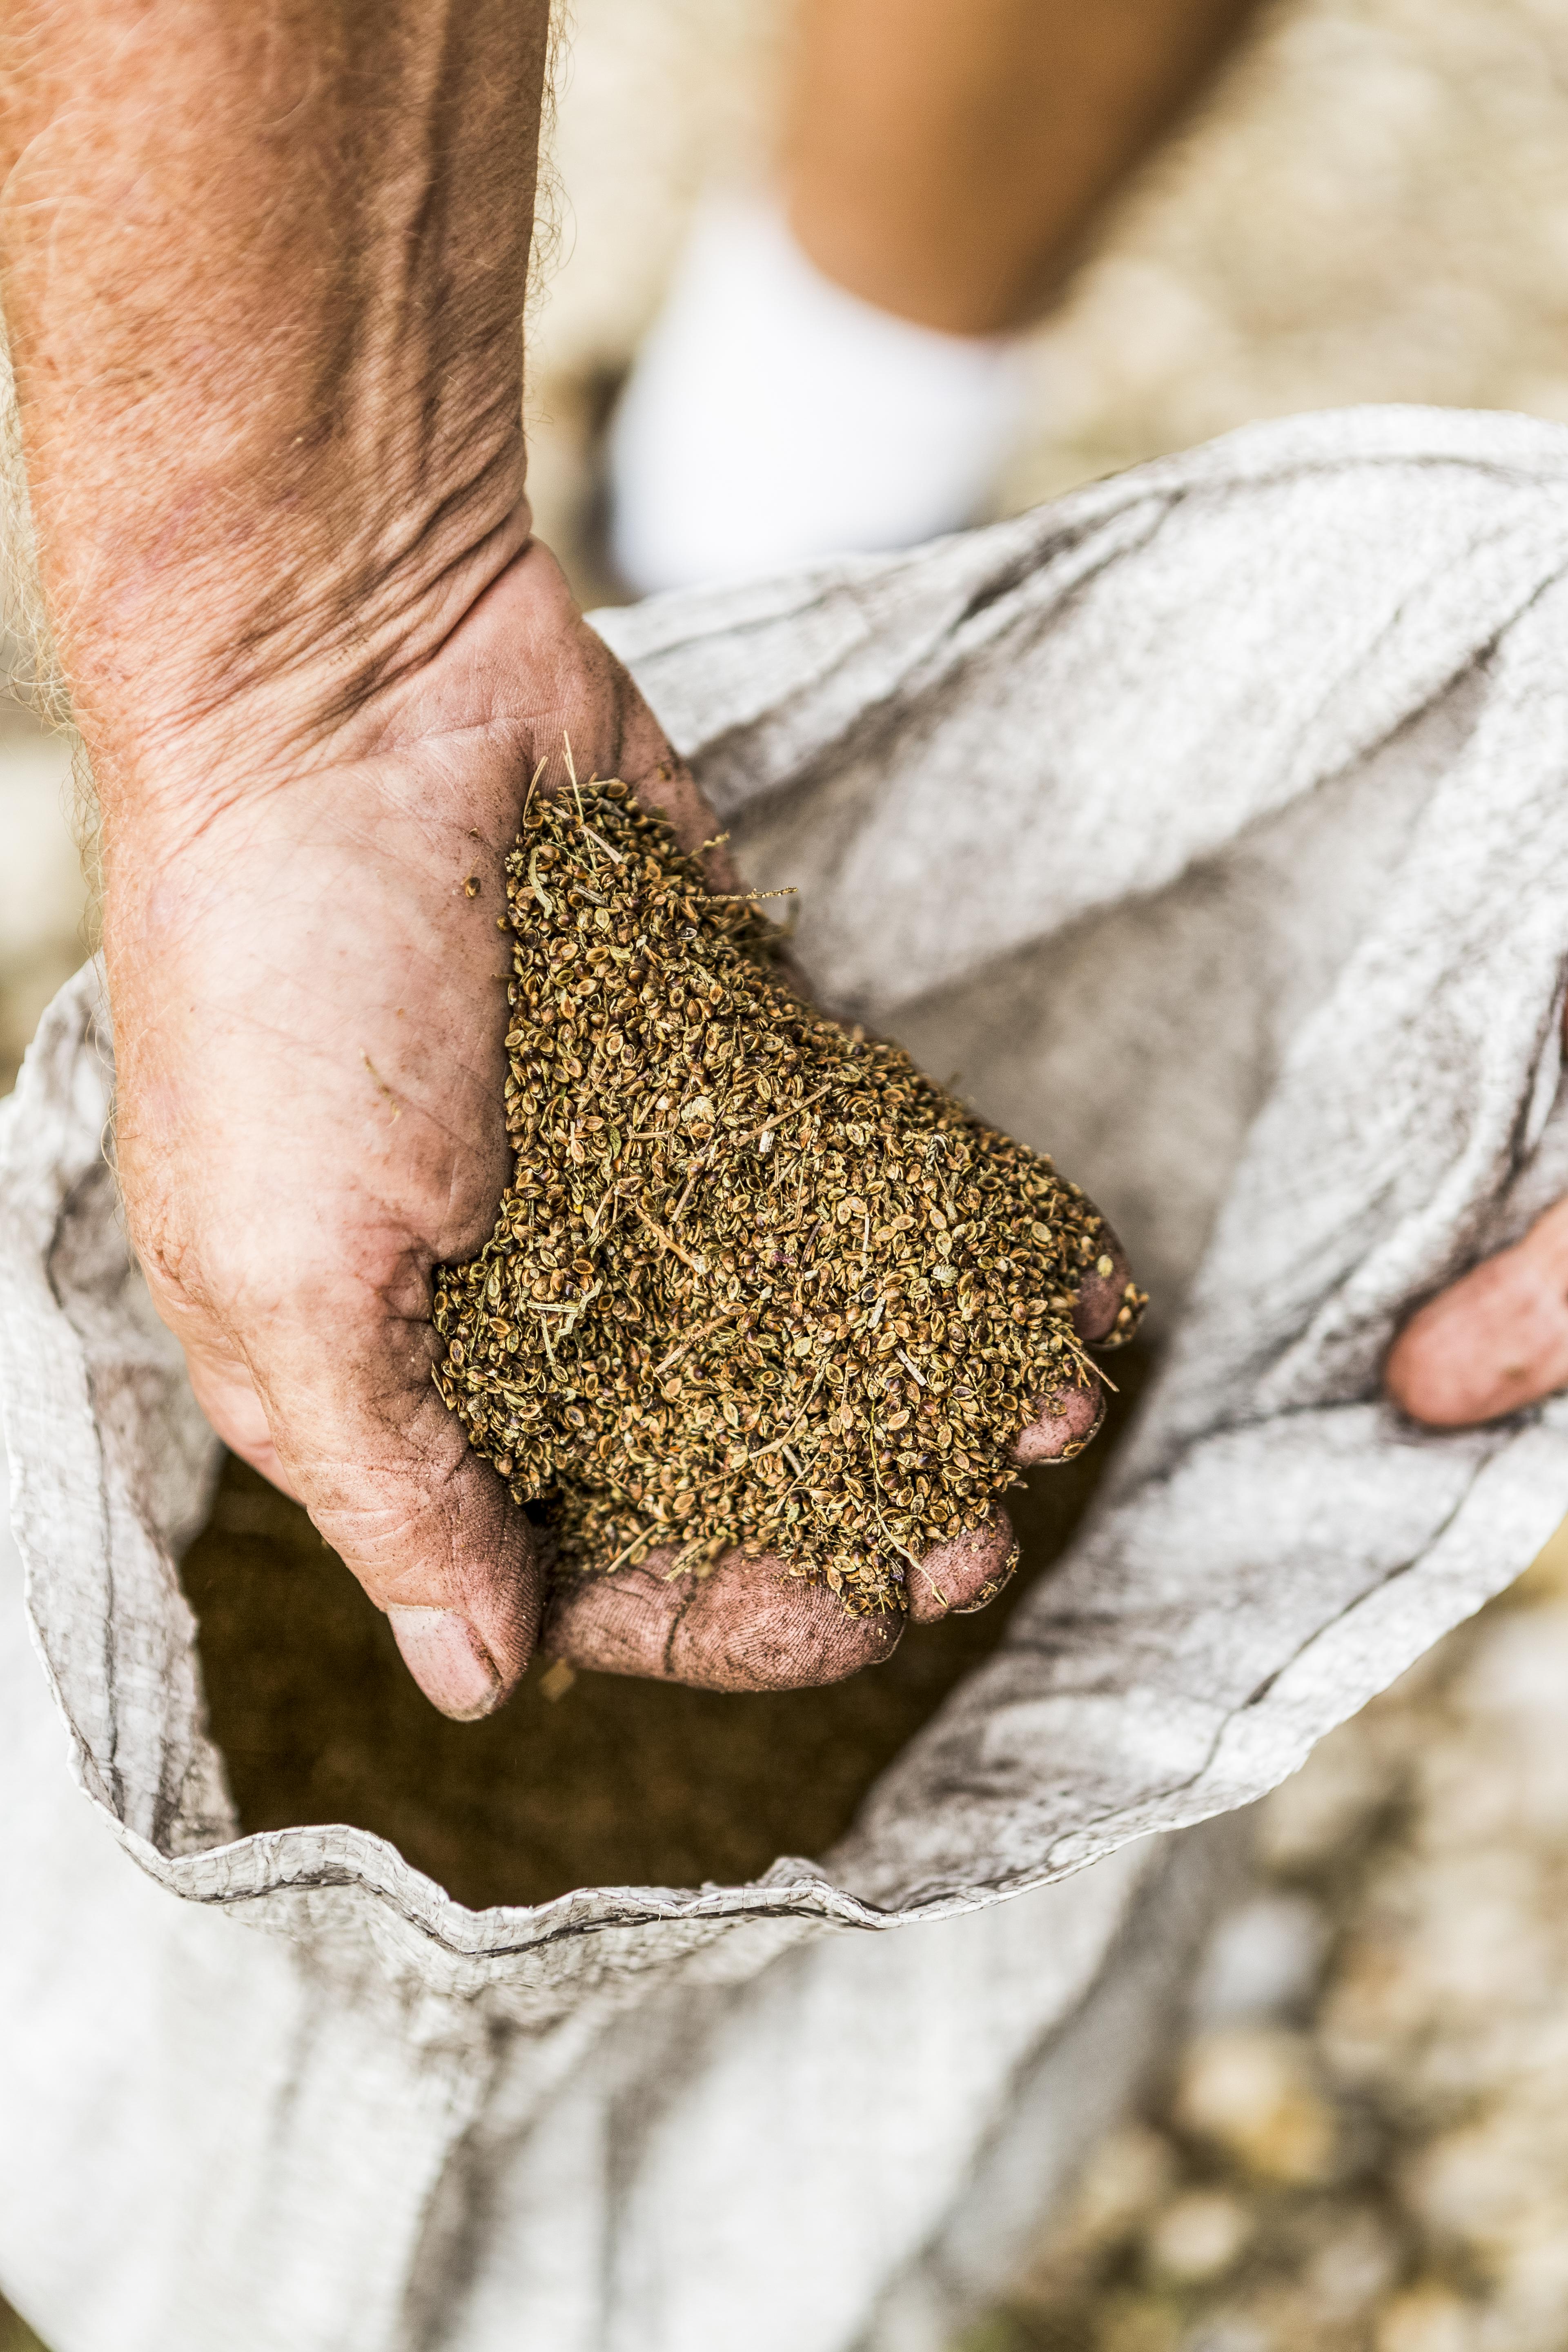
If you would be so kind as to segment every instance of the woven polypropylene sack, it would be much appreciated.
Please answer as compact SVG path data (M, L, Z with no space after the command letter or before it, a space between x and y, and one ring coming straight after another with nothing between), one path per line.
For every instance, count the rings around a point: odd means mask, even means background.
M0 1117L0 1386L15 1539L0 1646L0 2281L61 2352L385 2352L548 2344L552 2352L915 2352L985 2291L1092 2125L1128 2086L1199 1928L1225 1839L1192 1826L1240 1809L1527 1562L1568 1508L1568 1408L1560 1399L1468 1433L1420 1433L1379 1400L1381 1358L1407 1305L1519 1233L1568 1182L1560 1042L1568 881L1568 434L1522 420L1384 409L1258 427L933 548L601 616L761 882L801 888L797 953L827 1003L897 1035L1002 1126L1051 1150L1104 1206L1159 1300L1159 1372L1070 1556L880 1781L839 1849L738 1887L586 1889L535 1909L465 1910L367 1832L320 1826L238 1837L175 1563L209 1496L216 1451L126 1249L106 1157L113 1055L94 971L62 992Z

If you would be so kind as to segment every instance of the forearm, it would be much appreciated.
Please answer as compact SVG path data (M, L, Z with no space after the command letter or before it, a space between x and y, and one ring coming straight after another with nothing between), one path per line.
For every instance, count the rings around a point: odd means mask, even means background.
M44 585L101 793L111 808L146 803L198 758L215 778L311 758L388 684L428 659L527 539L521 422L521 335L549 0L189 0L179 9L121 0L33 0L12 17L4 54L0 254Z

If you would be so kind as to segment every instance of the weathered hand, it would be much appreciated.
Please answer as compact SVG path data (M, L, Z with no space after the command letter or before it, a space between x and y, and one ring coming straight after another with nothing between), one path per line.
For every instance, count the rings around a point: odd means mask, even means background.
M432 1386L431 1269L486 1238L505 1181L503 866L534 768L569 736L581 766L623 776L695 849L712 827L641 699L575 611L552 559L529 539L521 363L538 124L550 40L549 1L330 0L289 18L196 0L178 18L121 0L24 1L0 79L1 272L42 583L104 814L105 942L119 1054L118 1152L131 1234L212 1421L242 1454L294 1491L384 1608L423 1686L452 1714L482 1714L515 1683L534 1638L543 1595L530 1529ZM632 1643L633 1662L703 1677L808 1680L858 1663L832 1597L773 1582L747 1596L721 1575L665 1639ZM627 1658L617 1595L583 1595L567 1633L574 1656Z
M483 1242L510 1171L501 1112L509 944L498 929L503 868L531 775L569 738L582 772L619 772L694 848L717 829L640 697L575 611L549 552L530 544L433 658L293 766L216 799L208 777L109 832L105 938L119 1054L118 1155L131 1234L210 1420L233 1448L300 1499L391 1621L407 1662L434 1702L457 1717L483 1715L506 1696L527 1663L544 1599L531 1529L431 1386L430 1270ZM774 1565L734 1561L700 1588L647 1570L578 1588L556 1612L549 1646L582 1663L739 1687L832 1679L888 1653L897 1631L885 1621L849 1621L828 1592L781 1580ZM1000 1519L993 1536L932 1557L916 1615L969 1604L1001 1571L1011 1540ZM1099 1397L1072 1390L1068 1411L1026 1432L1020 1454L1036 1460L1080 1442L1097 1419ZM1110 1329L1125 1267L1092 1281L1079 1306L1086 1338Z

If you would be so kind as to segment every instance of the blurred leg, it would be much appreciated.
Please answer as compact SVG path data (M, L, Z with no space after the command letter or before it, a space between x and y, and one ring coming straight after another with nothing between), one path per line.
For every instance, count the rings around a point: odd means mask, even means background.
M611 435L612 553L627 584L643 591L746 577L839 551L900 548L979 520L1024 426L1029 394L1016 331L1064 281L1104 205L1211 72L1257 0L805 0L776 195L710 198L700 209L666 304L639 356Z
M1103 206L1221 62L1257 0L805 0L784 149L784 190L790 225L805 253L829 279L880 308L952 334L991 335L1024 322L1062 284Z

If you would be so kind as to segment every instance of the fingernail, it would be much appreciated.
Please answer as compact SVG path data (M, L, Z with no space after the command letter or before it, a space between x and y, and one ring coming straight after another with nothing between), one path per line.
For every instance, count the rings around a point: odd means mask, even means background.
M455 1720L470 1721L489 1714L504 1696L500 1679L470 1622L457 1612L437 1607L397 1606L388 1609L388 1618L404 1661L424 1694L442 1712Z

